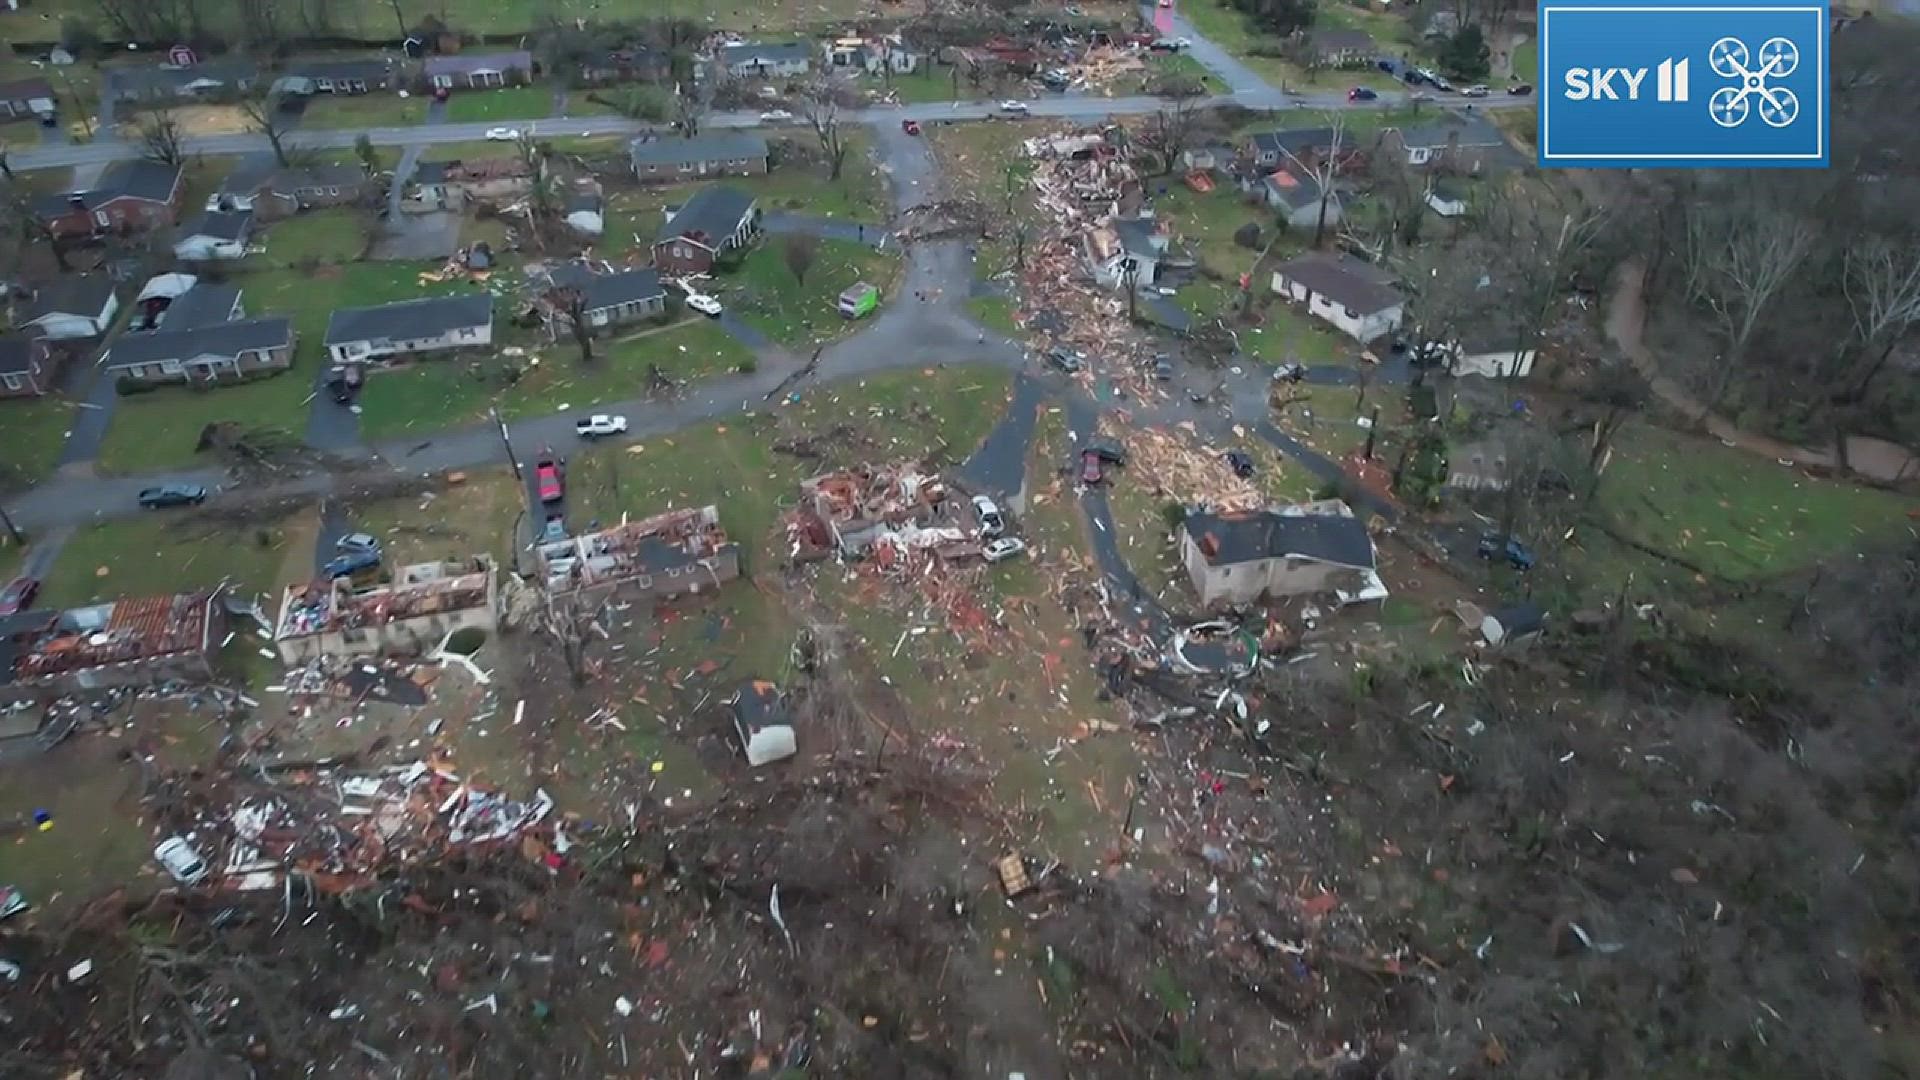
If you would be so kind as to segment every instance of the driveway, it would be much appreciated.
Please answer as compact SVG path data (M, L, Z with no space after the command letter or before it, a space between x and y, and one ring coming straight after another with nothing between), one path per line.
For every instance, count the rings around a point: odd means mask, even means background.
M443 261L451 256L458 247L462 221L461 214L448 211L431 211L424 213L395 213L389 215L384 235L375 244L371 253L373 259L381 261Z
M1027 458L1039 411L1046 398L1045 388L1033 376L1022 373L1014 382L1012 398L1002 417L979 448L960 468L959 477L970 485L1003 498L1016 514L1025 513Z

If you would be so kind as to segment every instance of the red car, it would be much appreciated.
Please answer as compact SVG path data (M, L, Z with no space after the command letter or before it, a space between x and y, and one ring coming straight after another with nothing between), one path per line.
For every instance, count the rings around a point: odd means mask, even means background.
M1104 475L1104 463L1100 454L1095 451L1082 451L1081 458L1080 480L1083 484L1092 485L1102 482Z
M536 485L538 496L541 502L548 503L560 501L564 495L563 472L563 463L555 459L543 458L536 464Z
M921 127L917 120L907 119L902 122L902 128L905 133L911 135L919 135L921 132Z
M40 587L39 580L26 576L19 576L8 583L4 589L0 591L0 616L14 615L30 607Z

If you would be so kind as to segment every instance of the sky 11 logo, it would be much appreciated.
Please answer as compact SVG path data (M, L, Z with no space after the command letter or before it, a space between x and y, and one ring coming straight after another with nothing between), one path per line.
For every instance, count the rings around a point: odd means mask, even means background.
M1539 160L1542 168L1825 167L1828 153L1829 15L1824 0L1539 0L1539 45L1542 92L1539 102Z

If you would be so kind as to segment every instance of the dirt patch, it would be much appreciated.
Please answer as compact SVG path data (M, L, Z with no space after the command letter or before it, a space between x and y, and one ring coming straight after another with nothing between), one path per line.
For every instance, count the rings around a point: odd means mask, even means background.
M183 135L191 137L217 135L255 133L259 128L240 107L225 105L189 105L171 109L170 113ZM138 139L142 125L139 117L117 125L122 138Z

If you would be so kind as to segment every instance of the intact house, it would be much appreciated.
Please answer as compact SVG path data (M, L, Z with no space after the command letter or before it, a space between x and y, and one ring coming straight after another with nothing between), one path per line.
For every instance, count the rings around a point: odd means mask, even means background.
M899 34L873 38L851 37L834 39L824 46L826 66L831 69L858 70L870 75L879 75L890 71L897 74L911 73L920 67L925 58L923 53L907 45Z
M244 165L231 171L208 198L204 208L210 211L252 211L262 222L283 218L302 210L322 207L359 204L367 200L374 189L374 182L359 165L318 165L299 168L278 168L269 163L261 165Z
M246 92L260 77L257 67L241 62L213 62L183 66L108 66L103 68L103 96L112 101L175 101L231 97Z
M51 86L43 79L28 79L0 83L0 110L7 118L34 117L38 118L53 116L56 110L56 100Z
M183 292L169 297L149 297L144 289L139 301L145 324L141 329L187 330L246 319L240 288L227 285L197 282Z
M165 325L153 332L121 334L101 358L100 366L120 380L139 385L182 383L202 385L244 381L257 374L289 368L292 358L294 337L290 319L282 316L223 322L208 321L197 325Z
M1388 274L1349 256L1312 253L1282 263L1272 272L1272 291L1306 306L1309 313L1329 323L1360 343L1367 343L1393 332L1403 323L1405 301Z
M1322 223L1331 226L1341 221L1344 212L1338 193L1323 188L1316 178L1291 163L1285 163L1261 177L1255 192L1290 227L1314 229Z
M1338 501L1279 509L1189 514L1180 527L1181 559L1202 605L1248 605L1259 600L1332 593L1344 602L1386 598L1377 573L1373 542L1364 524Z
M1428 188L1425 198L1425 203L1433 212L1442 217L1453 218L1464 216L1469 208L1467 191L1463 185L1437 178Z
M764 138L750 133L715 132L688 138L664 138L646 137L634 140L629 149L630 165L640 181L678 182L697 177L762 175L769 171L769 148Z
M1323 65L1331 67L1358 67L1371 65L1380 52L1372 36L1364 31L1349 29L1328 29L1308 31L1306 44L1316 60Z
M1337 156L1336 167L1342 171L1354 171L1365 166L1366 156L1354 134L1329 127L1275 130L1250 134L1238 148L1244 157L1264 170L1291 163L1315 170L1332 155Z
M180 226L173 247L175 257L184 262L231 260L244 257L252 231L253 215L251 211L203 211Z
M391 583L356 591L347 578L321 579L286 587L275 624L274 642L283 662L291 667L323 657L427 654L457 631L472 629L490 633L496 628L499 606L496 568L489 557L479 556L462 561L421 563L399 567Z
M212 680L214 658L226 636L227 613L220 590L175 595L122 599L61 611L28 611L7 620L5 635L0 637L0 705L48 700L100 690L184 682L199 683Z
M281 73L272 86L273 93L306 96L314 94L355 95L390 89L394 81L394 68L390 61L379 59L335 61L304 59L291 59L283 64Z
M727 702L743 752L750 766L758 767L791 757L797 752L797 741L791 712L786 699L774 682L757 679L741 684Z
M74 340L101 336L110 328L120 307L113 281L106 274L64 276L39 289L25 308L24 317L18 320L18 329L30 332L37 330L50 341Z
M795 41L771 43L738 43L722 45L715 53L714 62L726 75L736 78L789 78L807 74L811 68L813 52L808 43Z
M183 194L182 169L147 160L117 161L107 166L93 185L86 189L44 196L34 202L35 213L57 239L147 230L172 224Z
M615 271L578 261L550 269L547 274L549 286L545 293L551 308L557 316L570 319L570 292L577 289L587 324L595 329L664 317L667 312L665 291L655 270L643 268Z
M0 335L0 398L41 396L52 391L58 374L58 363L47 337L41 333L17 334Z
M430 85L440 89L494 88L512 85L522 85L531 81L534 71L532 56L525 50L490 54L452 55L431 57L424 63L424 74Z
M1388 129L1381 138L1382 153L1399 154L1407 165L1424 168L1446 168L1459 173L1476 174L1501 168L1520 159L1496 126L1480 117L1449 116L1437 122L1413 127Z
M718 587L740 574L740 548L728 538L713 505L667 512L600 531L539 544L535 547L536 565L541 582L550 594L586 593L663 600Z
M652 246L654 266L666 274L690 274L709 272L720 258L729 252L744 248L758 234L760 214L755 197L743 190L722 184L703 186L684 204L677 209L669 208L667 219Z
M1083 242L1084 255L1096 282L1107 289L1146 288L1157 280L1160 261L1167 251L1168 239L1155 220L1146 218L1114 218L1105 225L1086 232Z
M325 342L332 361L342 364L378 360L408 354L490 346L493 338L493 308L491 296L484 295L417 299L373 307L336 310L330 317Z

